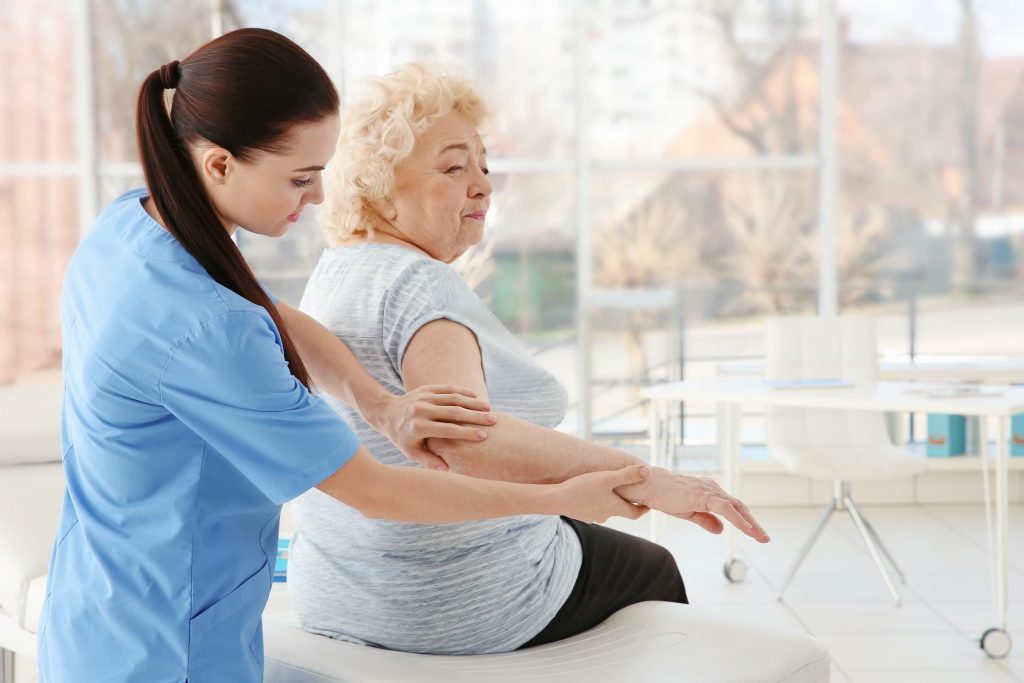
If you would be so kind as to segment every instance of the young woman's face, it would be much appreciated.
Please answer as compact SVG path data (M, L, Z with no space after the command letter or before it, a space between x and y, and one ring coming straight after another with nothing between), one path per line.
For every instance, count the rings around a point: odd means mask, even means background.
M339 116L335 114L318 121L297 126L292 130L287 151L279 154L256 152L254 158L244 164L221 148L199 148L195 153L206 188L217 212L230 232L237 226L256 234L274 237L283 235L298 218L307 204L320 204L324 198L321 173L334 151L339 132Z
M395 168L395 184L385 217L393 230L436 259L448 264L482 239L492 188L487 178L486 152L476 127L463 114L453 111L439 118L437 122L418 136L411 154Z

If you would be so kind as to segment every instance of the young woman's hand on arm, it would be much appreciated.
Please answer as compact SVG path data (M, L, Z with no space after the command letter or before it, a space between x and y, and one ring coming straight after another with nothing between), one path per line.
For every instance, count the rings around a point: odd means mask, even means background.
M303 361L316 385L358 410L372 427L393 442L406 456L430 469L448 470L446 463L426 447L425 440L431 438L480 441L488 437L479 427L493 425L496 420L487 401L478 397L472 389L445 383L418 386L402 395L394 395L381 386L359 363L348 347L315 319L279 300L276 306Z
M414 523L448 523L526 514L564 515L583 521L599 523L614 515L635 519L646 512L647 508L627 502L614 492L616 488L641 482L649 476L649 468L640 465L585 474L554 485L523 484L477 479L452 473L444 473L417 468L382 465L361 447L349 461L316 487L322 491L359 511L367 517Z
M489 438L481 442L429 439L426 446L444 459L452 471L475 477L519 482L544 483L560 482L583 473L616 469L643 461L622 451L590 443L574 436L527 422L506 414L500 414L496 425L485 428ZM618 489L618 493L624 498L696 523L712 533L719 533L723 527L718 514L743 532L761 542L769 538L743 503L728 495L710 479L677 474L660 468L652 468L651 476L645 481ZM488 397L480 350L475 336L466 326L441 318L425 325L411 339L402 362L403 378L407 390L444 379L455 382L472 390L484 400Z

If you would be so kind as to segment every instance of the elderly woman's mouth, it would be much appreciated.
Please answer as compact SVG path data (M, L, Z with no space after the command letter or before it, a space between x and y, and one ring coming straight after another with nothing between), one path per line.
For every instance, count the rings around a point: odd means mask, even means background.
M475 220L481 221L485 220L486 215L486 211L477 211L479 212L474 212L466 215L465 217Z

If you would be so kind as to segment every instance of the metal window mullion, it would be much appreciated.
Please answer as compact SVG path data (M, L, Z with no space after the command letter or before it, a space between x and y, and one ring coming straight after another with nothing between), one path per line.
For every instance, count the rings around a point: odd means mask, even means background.
M594 160L591 165L592 169L599 172L644 171L694 172L743 171L764 170L806 170L819 168L821 161L819 157L814 155L768 155L766 156L714 158L643 159L639 160Z
M59 163L43 163L0 163L0 177L65 177L70 176L77 177L81 169L77 162Z
M93 25L90 0L74 0L72 11L74 30L74 75L76 84L75 95L75 131L77 158L76 164L79 231L82 236L92 224L99 210L99 182L97 164L98 155L95 98L96 85L93 64Z
M835 0L821 0L819 9L821 30L819 61L820 82L819 148L820 167L818 189L819 227L818 315L824 317L836 316L838 311L837 219L838 215L839 157L837 126L837 104L839 85L839 63L838 24Z
M577 325L577 394L578 432L583 439L590 439L592 434L590 321L588 307L591 285L592 260L590 232L590 178L592 165L590 144L588 83L589 79L589 25L590 21L589 2L578 0L576 7L575 73L576 80L575 99L576 154L576 209L577 239L576 243Z

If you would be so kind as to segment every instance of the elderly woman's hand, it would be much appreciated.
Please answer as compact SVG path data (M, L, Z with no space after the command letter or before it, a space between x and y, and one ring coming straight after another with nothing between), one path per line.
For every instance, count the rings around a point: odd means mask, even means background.
M475 392L467 388L450 385L423 385L403 395L392 395L377 413L371 423L375 429L386 436L409 458L430 469L446 471L448 467L444 460L429 450L424 443L427 438L434 438L482 441L487 437L486 432L472 425L490 426L495 424L497 419L490 411L488 402L478 398Z
M762 543L770 542L770 537L758 523L747 507L739 500L729 495L712 479L704 477L696 477L675 473L656 467L648 480L617 489L617 493L625 499L697 524L711 533L720 533L724 527L719 515L744 533Z

